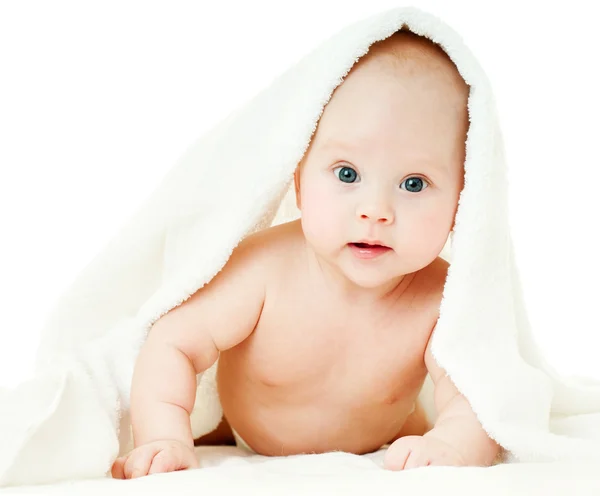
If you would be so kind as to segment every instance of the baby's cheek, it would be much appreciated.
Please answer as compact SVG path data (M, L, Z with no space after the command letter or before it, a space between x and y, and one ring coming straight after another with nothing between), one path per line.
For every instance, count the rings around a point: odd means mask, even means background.
M410 225L406 226L406 236L402 236L407 244L406 248L412 253L414 258L422 265L426 265L436 258L444 246L448 237L452 223L450 217L443 212L436 210L429 211L423 210L420 215L416 215L410 219ZM407 234L412 232L412 236Z
M302 203L301 207L303 228L306 238L313 244L325 247L331 245L332 243L339 244L340 230L343 224L343 220L341 216L339 203L332 201L331 195L325 193L315 189L304 193L302 197Z

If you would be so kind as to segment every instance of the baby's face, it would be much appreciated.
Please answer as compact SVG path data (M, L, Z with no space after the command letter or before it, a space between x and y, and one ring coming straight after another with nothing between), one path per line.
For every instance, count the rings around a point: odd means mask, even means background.
M334 93L321 118L315 136L296 173L297 196L305 237L318 256L338 267L350 280L363 287L375 287L429 265L440 253L452 228L460 192L463 186L466 132L468 128L467 100L468 88L454 68L401 68L370 61L356 66ZM387 249L364 249L360 242L383 244Z

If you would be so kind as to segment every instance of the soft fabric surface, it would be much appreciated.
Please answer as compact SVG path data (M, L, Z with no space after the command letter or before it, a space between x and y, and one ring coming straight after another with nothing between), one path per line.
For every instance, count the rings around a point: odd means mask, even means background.
M547 366L531 335L514 258L507 213L507 184L502 140L490 85L481 67L456 33L437 18L415 9L396 9L348 26L301 60L248 103L191 146L153 194L63 295L43 330L35 378L12 391L0 391L0 485L40 483L105 476L116 456L131 447L127 413L132 370L139 350L152 323L211 279L224 265L236 244L250 232L298 217L291 201L290 186L294 170L307 148L318 119L333 90L373 42L388 37L403 25L441 44L471 87L469 106L471 124L467 140L466 173L449 254L451 265L433 338L433 354L471 404L487 432L507 450L511 461L576 460L574 465L559 465L566 470L584 470L589 460L600 460L600 384L589 382L567 382ZM277 484L280 469L295 491L300 480L313 485L339 484L349 487L407 487L415 483L436 484L462 480L477 484L509 473L527 478L536 473L556 474L547 465L503 466L490 469L440 469L403 475L374 470L368 457L334 454L284 461L274 460L248 468L234 459L215 470L186 474L174 474L129 484L132 489L196 479L202 491L208 484L239 485L246 493L252 484ZM214 429L222 415L213 377L218 363L201 377L193 420L195 436ZM296 473L303 466L328 473L315 477Z
M430 494L488 496L524 495L528 496L569 495L583 496L600 494L600 478L597 474L597 463L592 461L582 462L567 461L561 462L505 464L489 468L469 467L429 467L400 472L382 470L383 450L370 455L358 456L345 453L331 453L319 455L306 455L283 458L270 458L249 454L237 448L227 447L204 447L195 449L203 465L202 469L163 474L123 481L107 478L7 489L7 494L42 494L81 495L96 494L127 495L133 494L196 495L200 494L293 495L337 494L362 496L366 494L391 495L405 494L426 495Z

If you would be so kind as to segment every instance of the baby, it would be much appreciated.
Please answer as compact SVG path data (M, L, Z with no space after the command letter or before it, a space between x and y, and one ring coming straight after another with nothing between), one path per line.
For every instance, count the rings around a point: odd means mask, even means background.
M439 255L451 232L463 183L469 88L443 50L429 40L403 30L374 45L337 88L320 119L316 133L295 174L296 201L302 218L252 234L239 244L220 273L186 301L160 318L153 326L136 362L131 390L131 414L135 448L113 463L113 477L127 478L197 467L190 421L196 390L196 376L218 361L217 386L225 417L218 431L236 439L238 444L260 454L276 456L339 450L357 454L370 453L388 445L383 466L394 471L430 465L491 465L500 447L487 436L468 403L432 357L429 342L438 316L448 265ZM436 425L429 426L417 399L428 372L435 385Z

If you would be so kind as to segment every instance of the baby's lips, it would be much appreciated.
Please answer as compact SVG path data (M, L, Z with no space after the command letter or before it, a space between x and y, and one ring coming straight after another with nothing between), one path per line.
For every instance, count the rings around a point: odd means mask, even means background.
M353 242L348 244L355 246L359 248L387 248L389 249L390 247L378 241L368 242L360 241L362 242Z

